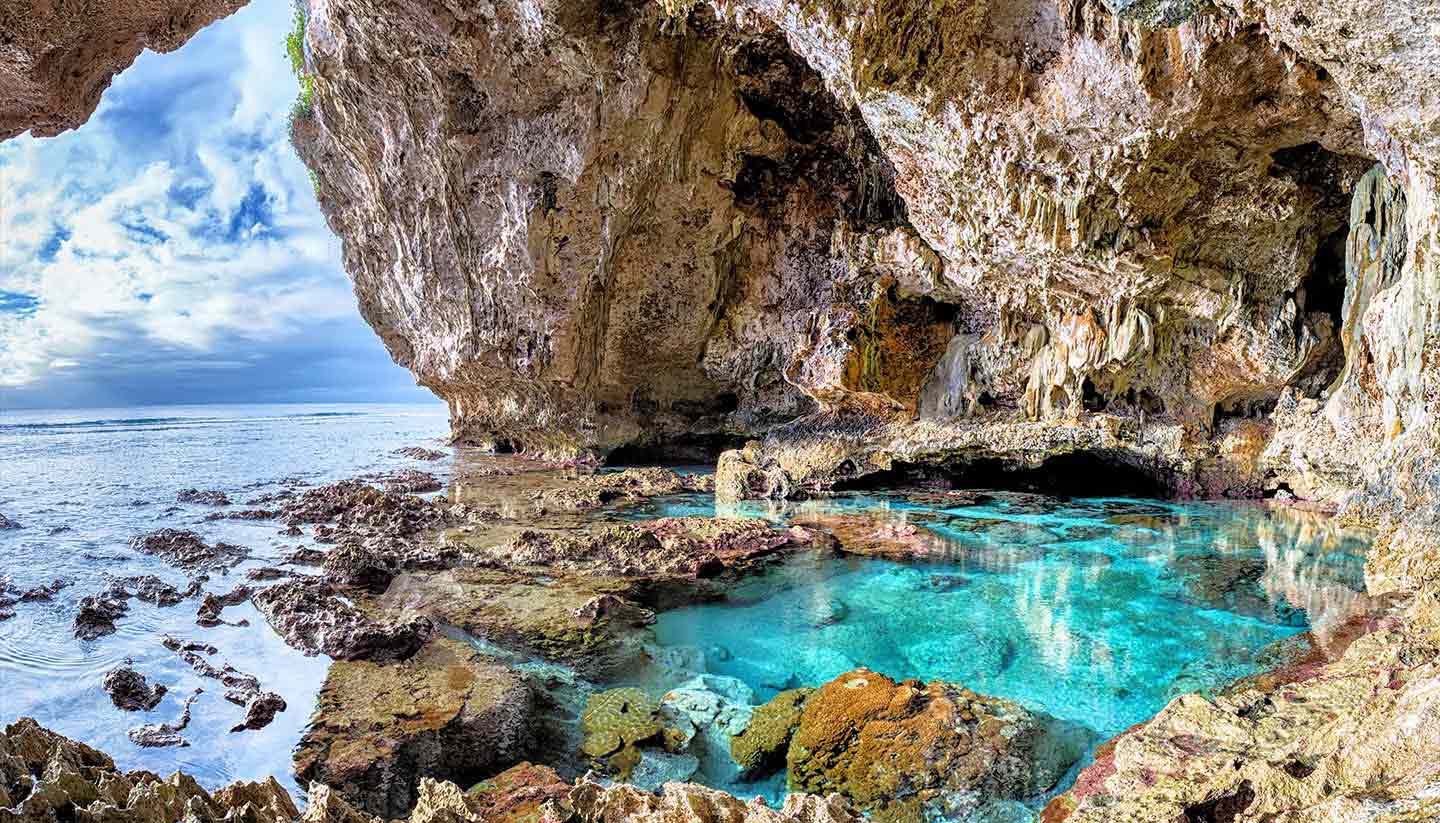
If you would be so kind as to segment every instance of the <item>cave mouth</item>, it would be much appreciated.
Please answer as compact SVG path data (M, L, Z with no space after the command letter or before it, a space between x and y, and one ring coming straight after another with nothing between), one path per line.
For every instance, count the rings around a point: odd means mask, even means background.
M1064 498L1084 497L1166 498L1175 496L1173 478L1169 472L1146 458L1125 451L1087 450L1054 455L1033 466L1011 458L992 456L942 464L895 463L893 469L838 483L835 489L860 491L919 485L950 489L980 489L1034 493Z

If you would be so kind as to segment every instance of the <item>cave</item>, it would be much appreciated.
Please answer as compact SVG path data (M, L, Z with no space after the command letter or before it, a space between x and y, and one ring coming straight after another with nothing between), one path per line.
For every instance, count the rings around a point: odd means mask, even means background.
M987 456L941 464L896 463L891 470L871 474L836 484L836 490L875 490L907 486L927 486L950 489L981 489L1045 494L1060 497L1113 497L1164 498L1174 495L1169 471L1138 455L1116 451L1076 451L1047 457L1036 467L1002 457Z

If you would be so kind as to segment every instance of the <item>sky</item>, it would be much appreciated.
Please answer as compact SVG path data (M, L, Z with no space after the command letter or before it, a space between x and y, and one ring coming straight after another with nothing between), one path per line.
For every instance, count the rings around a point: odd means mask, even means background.
M246 8L198 33L182 48L165 56L147 52L115 80L87 125L57 137L39 140L26 135L0 143L0 410L220 402L436 402L394 363L360 316L341 262L340 246L319 212L308 173L288 141L288 113L298 91L282 42L291 24L290 0L253 0Z

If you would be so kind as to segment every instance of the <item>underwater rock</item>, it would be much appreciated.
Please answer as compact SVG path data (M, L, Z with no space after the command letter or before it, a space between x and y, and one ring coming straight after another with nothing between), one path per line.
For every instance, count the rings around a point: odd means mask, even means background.
M664 693L660 703L660 716L666 729L667 743L670 749L694 756L704 782L711 785L732 783L739 777L739 770L731 756L731 740L745 730L751 718L755 696L749 686L736 678L710 674L699 674Z
M142 748L187 747L191 744L179 734L188 727L191 719L191 709L193 703L204 690L198 688L184 700L180 718L174 724L147 724L132 728L126 733L130 740Z
M447 454L441 451L415 446L399 448L391 453L393 455L417 460L428 461L435 461L445 458Z
M223 491L215 490L202 490L194 488L187 488L178 492L176 498L177 502L190 503L213 506L231 506L231 500Z
M398 576L377 604L386 613L420 614L506 648L530 654L578 669L582 674L599 679L628 668L643 659L649 635L646 629L654 620L654 613L629 600L636 590L635 580L587 575L566 575L557 579L538 578L532 574L464 567L438 573L415 572Z
M752 710L749 721L741 733L732 737L730 744L731 755L739 767L742 779L754 780L785 766L786 753L792 736L799 726L805 701L815 689L802 687L780 692L764 704Z
M1221 609L1286 625L1305 626L1304 614L1298 614L1281 599L1272 600L1262 584L1268 565L1266 559L1249 556L1207 553L1182 555L1171 560L1173 573L1183 586L1183 596L1190 601L1209 608Z
M340 598L334 588L326 581L306 579L286 582L255 592L250 601L289 645L310 655L325 654L338 660L364 660L375 661L404 660L418 651L433 634L433 624L424 617L403 617L387 622L379 622Z
M110 757L92 748L49 731L30 718L22 718L4 728L0 742L0 786L0 821L7 823L65 823L72 821L157 823L292 823L300 814L289 795L273 777L262 783L235 783L210 794L190 776L180 773L164 779L148 771L121 772Z
M166 528L138 536L131 541L131 548L146 554L158 556L171 564L190 571L229 569L248 557L248 551L242 547L222 542L218 542L212 546L205 543L199 535L191 531Z
M466 786L519 760L529 742L533 698L522 676L507 666L477 652L464 643L437 635L412 657L402 662L338 661L332 665L321 690L311 724L295 752L296 775L301 779L324 782L361 810L390 819L404 817L415 803L421 777L454 780Z
M644 743L660 744L663 728L659 715L660 703L640 689L629 686L591 694L580 720L582 737L581 751L598 766L625 779L640 761L641 755L639 746Z
M105 675L102 686L116 707L125 711L148 711L156 707L167 692L167 688L162 684L151 685L142 674L134 669L132 661L128 659L121 665L111 670Z
M141 575L122 578L116 582L116 586L143 602L149 603L160 607L170 607L198 594L201 589L201 583L199 579L191 581L186 590L182 591L152 575Z
M640 750L638 761L624 777L624 782L647 791L658 792L667 783L684 782L690 780L699 769L700 761L696 756L686 753L672 753L661 750L647 748Z
M951 541L923 525L883 513L825 514L806 514L791 520L792 524L805 528L820 529L834 535L843 553L903 560L930 559L936 560L955 555L958 550Z
M713 476L706 474L683 474L662 467L628 468L621 471L591 474L556 488L535 492L534 503L537 515L555 511L570 512L587 511L609 505L622 505L635 503L650 497L683 493L713 491Z
M856 669L820 687L805 700L801 718L788 749L789 784L793 790L840 793L880 822L918 823L941 811L954 814L955 797L966 796L972 807L990 799L1023 799L1040 795L1054 785L1086 749L1084 736L1051 718L1004 699L984 696L944 682L895 681L866 669Z
M72 629L74 636L83 640L93 640L113 633L117 630L115 620L128 613L129 607L124 598L108 591L103 593L84 597L79 604L79 609L73 620Z
M167 635L162 638L162 645L174 652L201 676L219 681L227 688L223 699L247 709L245 720L230 730L236 732L248 729L257 730L263 728L273 721L274 716L287 708L286 702L277 694L261 690L259 679L253 675L243 672L228 664L218 667L200 655L214 655L219 652L215 647L205 644L184 641Z

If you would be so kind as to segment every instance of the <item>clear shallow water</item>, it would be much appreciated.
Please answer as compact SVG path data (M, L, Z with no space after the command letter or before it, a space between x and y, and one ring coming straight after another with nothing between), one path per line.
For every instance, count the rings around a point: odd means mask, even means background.
M1367 535L1343 532L1325 517L1253 504L1195 503L1108 499L1061 499L1001 495L986 505L949 507L911 503L899 495L856 495L797 506L746 504L721 509L721 514L766 516L782 523L795 516L862 511L931 528L945 540L944 559L920 562L823 555L804 555L741 583L726 600L661 613L654 628L659 645L681 651L679 659L702 660L704 672L740 678L764 701L781 689L820 684L861 665L897 678L942 679L1011 699L1090 728L1098 743L1153 715L1178 693L1213 690L1266 667L1266 647L1316 624L1318 634L1364 605L1363 567ZM696 495L664 502L632 517L714 514L713 502ZM774 795L779 783L729 787Z
M208 591L224 592L243 581L247 568L276 564L306 539L281 537L276 522L204 521L214 507L175 503L177 490L189 487L224 490L237 504L282 488L289 477L311 485L384 469L413 467L445 476L450 461L422 463L390 455L399 446L434 446L448 432L444 406L432 406L284 405L169 407L0 413L0 511L25 528L0 532L0 572L22 590L61 577L73 582L51 603L17 603L14 618L0 623L0 724L29 715L60 732L104 749L124 768L147 768L163 774L182 768L208 786L275 775L293 789L289 753L303 731L329 663L325 657L308 658L285 645L248 603L225 610L226 620L248 619L252 626L205 629L194 624L196 599L163 609L133 599L115 634L87 642L72 637L71 624L80 598L103 589L115 577L152 573L183 590L185 574L128 547L133 536L162 527L183 528L250 548L255 558L206 584ZM263 687L280 693L290 706L266 730L228 733L244 711L224 700L219 682L203 679L158 642L164 632L216 645L216 666L227 662L259 678ZM154 712L132 713L115 709L100 687L105 672L128 656L146 676L171 690ZM192 748L140 749L125 736L134 724L176 721L183 699L197 687L204 688L185 734Z

